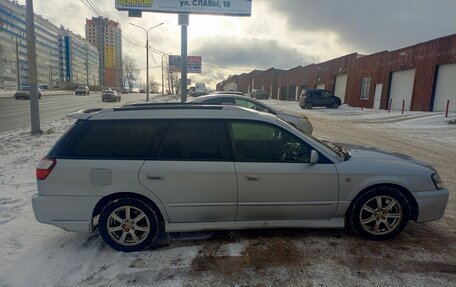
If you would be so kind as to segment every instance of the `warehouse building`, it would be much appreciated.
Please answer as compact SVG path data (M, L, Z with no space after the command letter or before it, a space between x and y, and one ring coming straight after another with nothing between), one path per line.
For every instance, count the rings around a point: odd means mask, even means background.
M456 112L456 34L447 36L393 51L384 51L369 55L351 54L328 61L303 67L299 66L276 74L277 80L277 92L270 95L275 99L294 101L299 100L299 96L302 90L314 88L328 90L341 98L343 102L351 106L379 109L386 109L401 110L403 105L405 110L420 111L444 111L448 102L450 111ZM259 71L255 70L248 74L238 75L237 82L257 83L266 71ZM248 92L248 85L238 85L239 91ZM223 89L223 84L216 87Z

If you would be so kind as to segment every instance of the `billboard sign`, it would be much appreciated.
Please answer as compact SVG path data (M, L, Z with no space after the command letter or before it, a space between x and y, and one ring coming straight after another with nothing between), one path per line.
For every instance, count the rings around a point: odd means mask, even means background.
M200 56L188 56L187 59L187 73L201 73L202 71L202 57ZM177 72L175 73L181 72L181 56L175 55L169 55L169 72Z
M252 0L115 0L116 8L118 10L124 11L135 10L146 12L179 13L202 14L236 16L251 16Z

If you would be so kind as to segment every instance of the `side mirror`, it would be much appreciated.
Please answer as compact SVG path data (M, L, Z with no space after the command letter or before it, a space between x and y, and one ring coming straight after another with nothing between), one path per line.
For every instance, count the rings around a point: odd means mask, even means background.
M309 163L312 164L317 164L319 161L319 155L317 151L315 150L311 150L310 159Z

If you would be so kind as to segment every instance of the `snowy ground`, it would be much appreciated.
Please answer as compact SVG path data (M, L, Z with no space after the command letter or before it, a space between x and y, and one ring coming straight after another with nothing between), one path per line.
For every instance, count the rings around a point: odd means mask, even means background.
M181 233L170 234L169 244L157 250L128 254L113 251L103 243L98 233L88 234L69 233L54 227L37 223L33 215L30 198L36 191L34 171L37 162L73 121L63 117L58 121L43 124L44 135L31 136L25 128L0 134L0 286L228 286L456 286L456 199L452 194L444 219L433 223L418 225L411 223L399 238L386 242L372 242L359 239L342 230L281 230ZM441 174L446 185L452 193L456 190L456 126L445 122L456 117L454 113L447 119L440 114L409 112L404 115L396 112L389 114L384 111L363 110L344 106L337 110L326 109L302 110L293 102L280 102L271 100L267 103L283 109L298 111L307 114L314 125L317 136L342 142L370 145L410 154L433 164ZM176 101L177 97L169 98L156 97L154 101Z

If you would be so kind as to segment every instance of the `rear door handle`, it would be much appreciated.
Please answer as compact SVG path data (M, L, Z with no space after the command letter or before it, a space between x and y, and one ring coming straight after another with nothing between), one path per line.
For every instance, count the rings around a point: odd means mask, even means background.
M257 175L246 175L245 178L246 181L260 181L261 179L261 177Z
M164 176L160 175L147 175L147 179L150 180L164 180L165 178Z

